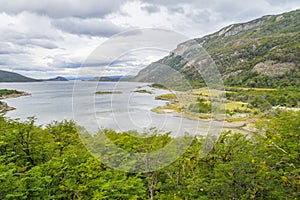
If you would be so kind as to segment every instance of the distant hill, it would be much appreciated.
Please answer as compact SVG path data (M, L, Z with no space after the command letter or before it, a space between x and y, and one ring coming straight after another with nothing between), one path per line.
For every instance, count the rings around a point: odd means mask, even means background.
M12 72L11 72L0 70L0 82L36 82L40 80L33 79L25 76L23 76L22 75Z
M46 81L67 81L69 80L64 77L58 76L59 77L43 80Z
M34 79L21 75L17 73L11 72L0 70L0 82L32 82L49 81L67 81L69 80L63 77L59 76L55 78L47 79Z
M192 41L196 42L201 45L209 54L215 62L221 74L226 85L233 86L258 87L278 87L293 86L300 87L300 9L295 11L273 16L267 16L245 23L235 24L228 26L213 34L201 38L197 38ZM163 65L167 65L181 74L195 87L206 86L201 76L195 68L187 64L187 61L180 56L175 52L182 52L186 55L195 50L191 46L191 41L188 41L181 44L167 56L162 59L151 64L140 72L134 79L134 81L151 82L159 82L161 83L173 81L171 75L162 77Z

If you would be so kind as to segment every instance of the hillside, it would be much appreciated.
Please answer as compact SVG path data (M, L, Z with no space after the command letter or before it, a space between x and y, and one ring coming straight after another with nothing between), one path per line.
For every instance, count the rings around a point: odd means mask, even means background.
M38 80L26 77L16 73L0 70L0 82L34 82L38 81Z
M68 81L68 79L65 79L67 78L60 76L56 76L58 77L47 79L44 80L47 81Z
M143 70L135 77L134 81L153 82L165 83L172 80L168 72L163 77L161 73L165 70L163 65L169 66L184 76L194 87L206 86L200 75L194 67L187 64L187 60L178 55L178 52L187 55L196 49L191 48L191 41L196 42L204 48L215 62L219 70L226 85L231 86L258 87L278 87L293 86L300 87L300 9L295 11L273 16L266 16L246 23L234 24L224 28L213 34L182 43L166 57L151 64Z

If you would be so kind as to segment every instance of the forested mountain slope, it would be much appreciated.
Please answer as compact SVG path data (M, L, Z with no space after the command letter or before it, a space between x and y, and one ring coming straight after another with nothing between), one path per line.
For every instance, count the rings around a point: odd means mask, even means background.
M193 40L201 45L209 54L216 64L226 85L235 86L258 87L271 87L300 86L300 9L295 11L273 16L266 16L246 23L234 24L224 28L213 34L201 38L197 38ZM183 52L187 54L194 49L190 48L191 40L181 44L166 57L158 61L151 64L143 70L135 77L135 81L154 82L164 82L160 74L162 70L158 66L167 65L176 70L186 78L195 87L205 85L200 75L194 67L187 64L188 61L177 54L176 52ZM169 76L168 81L171 80Z

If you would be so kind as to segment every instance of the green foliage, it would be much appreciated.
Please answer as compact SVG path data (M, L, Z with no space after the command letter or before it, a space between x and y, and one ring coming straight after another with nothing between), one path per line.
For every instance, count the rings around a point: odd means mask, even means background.
M171 101L175 101L179 99L177 98L176 94L170 93L171 94L166 94L160 95L155 97L156 100L162 100Z
M0 89L0 97L14 94L22 94L22 92L15 90Z
M34 125L34 118L30 118L26 123L22 123L11 120L6 120L1 116L0 124L0 199L103 199L145 199L147 194L144 186L144 182L140 175L135 175L114 171L104 166L91 156L79 139L76 127L73 122L55 122L49 125L44 129Z
M228 91L226 94L227 99L234 101L239 101L244 102L249 104L248 106L252 108L257 108L262 111L264 111L268 110L273 106L295 107L295 108L299 107L300 103L300 90L297 88L293 88L289 87L291 88L286 88L271 90L255 90L251 89L249 90L233 88L228 88L229 93Z
M168 88L161 84L155 83L150 85L150 86L154 88L163 89L168 89Z
M197 104L191 104L188 108L188 109L190 112L203 113L211 113L211 103L199 102L195 103Z
M209 154L202 158L199 153L204 143L204 138L194 138L192 143L182 156L169 166L154 172L133 174L118 171L110 168L100 163L87 151L79 138L77 128L73 122L55 122L43 128L35 125L33 117L24 123L0 117L0 199L299 199L299 174L300 165L299 154L300 112L289 112L276 111L261 119L257 125L257 134L247 135L224 132ZM136 132L117 133L111 130L103 130L110 141L121 148L131 152L152 152L165 146L173 140L169 135L156 132L149 137ZM126 160L115 153L104 156L122 161ZM93 139L104 139L100 136L95 135Z

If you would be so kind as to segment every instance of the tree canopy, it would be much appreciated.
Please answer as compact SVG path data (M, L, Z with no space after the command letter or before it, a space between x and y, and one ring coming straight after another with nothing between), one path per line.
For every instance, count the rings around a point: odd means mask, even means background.
M257 133L248 135L225 132L221 135L217 143L209 154L202 159L199 155L199 151L203 143L203 138L195 138L187 150L180 158L170 165L154 172L142 173L132 173L122 172L111 168L100 162L88 152L80 139L76 125L73 121L54 122L44 127L35 125L35 118L29 118L27 122L21 122L0 117L0 199L296 199L300 198L299 189L300 150L299 145L300 121L300 112L293 112L277 111L261 119L257 126ZM134 152L140 151L145 152L153 151L167 144L173 139L167 134L162 135L154 134L148 138L129 137L129 133L117 133L111 130L103 130L113 143L124 149ZM110 158L121 159L119 155L110 154Z

